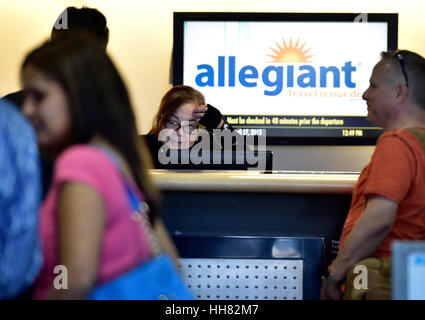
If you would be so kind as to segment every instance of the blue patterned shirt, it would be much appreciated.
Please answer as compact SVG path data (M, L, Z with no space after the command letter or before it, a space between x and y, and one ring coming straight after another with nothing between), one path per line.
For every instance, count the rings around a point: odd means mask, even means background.
M38 212L40 201L40 167L37 143L32 127L16 108L0 100L0 299L11 298L15 297L32 285L40 269L42 260L39 243L38 226Z

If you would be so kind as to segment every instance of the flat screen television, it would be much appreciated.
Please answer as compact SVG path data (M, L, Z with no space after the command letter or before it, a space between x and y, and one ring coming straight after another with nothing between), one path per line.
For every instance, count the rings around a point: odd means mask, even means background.
M173 85L185 84L194 87L204 94L208 103L220 109L227 121L243 135L267 136L267 144L352 145L374 145L382 131L367 120L367 107L361 96L369 85L369 80L373 67L380 60L380 51L397 50L398 24L398 14L314 13L234 13L174 12Z

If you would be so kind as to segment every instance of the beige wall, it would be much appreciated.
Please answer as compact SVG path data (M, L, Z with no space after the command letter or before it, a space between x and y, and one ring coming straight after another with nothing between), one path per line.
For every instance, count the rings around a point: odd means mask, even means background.
M425 56L425 20L422 16L425 11L425 2L413 0L398 1L392 0L383 1L355 0L338 1L332 0L311 1L303 0L292 1L286 0L159 0L73 0L0 0L0 96L19 89L19 67L26 52L48 37L52 26L59 13L66 7L71 5L79 7L83 5L100 9L107 18L111 33L109 51L122 72L127 82L135 105L140 133L145 133L149 128L162 95L171 85L169 80L172 45L172 11L221 11L294 12L399 12L399 47L414 50Z

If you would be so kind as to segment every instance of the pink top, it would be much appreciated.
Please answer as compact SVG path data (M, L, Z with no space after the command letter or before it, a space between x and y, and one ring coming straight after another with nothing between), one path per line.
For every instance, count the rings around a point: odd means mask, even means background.
M52 185L41 208L40 225L44 263L40 274L36 282L34 295L34 299L44 299L58 274L54 274L55 265L59 265L57 215L57 202L62 183L71 181L83 183L97 190L102 196L106 210L106 224L101 251L98 275L98 283L102 283L118 276L135 267L151 257L147 236L142 230L140 224L131 219L131 206L122 179L120 171L106 153L99 148L87 145L75 145L65 150L56 161ZM139 191L139 199L144 199Z

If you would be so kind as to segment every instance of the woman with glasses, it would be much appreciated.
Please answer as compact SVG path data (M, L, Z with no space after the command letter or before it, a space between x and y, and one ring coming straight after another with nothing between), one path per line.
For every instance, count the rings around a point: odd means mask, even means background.
M235 130L224 120L220 111L211 105L206 105L204 96L200 92L189 86L182 85L171 88L162 98L160 106L154 120L154 124L152 128L145 138L153 157L156 167L160 169L161 165L158 159L158 153L161 147L165 144L171 149L184 150L190 149L196 144L200 142L200 129L205 129L210 135L210 148L218 150L223 149L218 139L214 139L213 132L216 129L222 130L227 129L231 132Z

